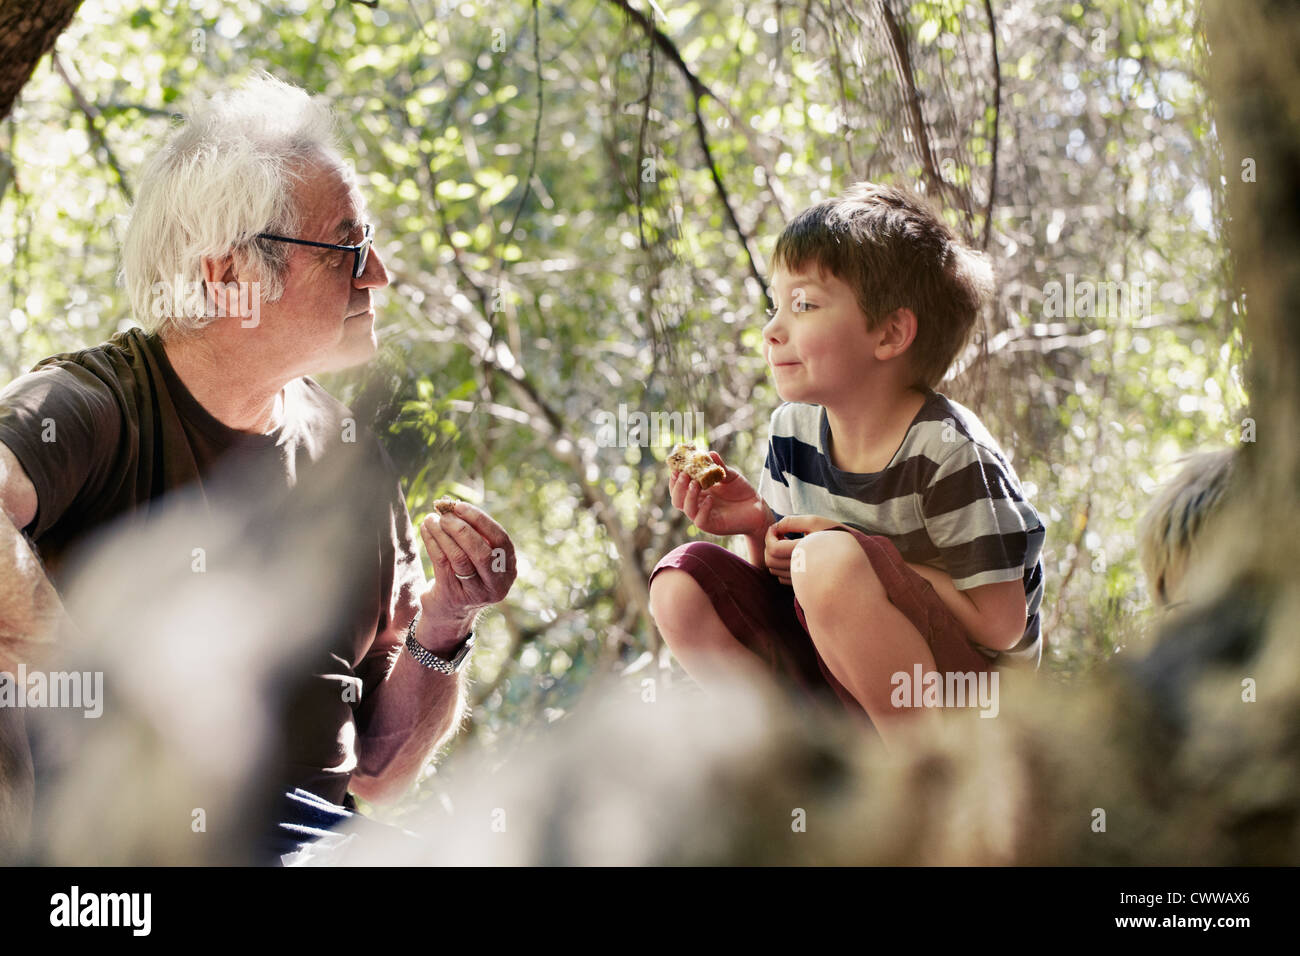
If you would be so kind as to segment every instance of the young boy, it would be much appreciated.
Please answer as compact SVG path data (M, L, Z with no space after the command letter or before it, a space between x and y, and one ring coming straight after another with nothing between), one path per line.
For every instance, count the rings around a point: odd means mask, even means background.
M672 503L708 534L746 536L750 561L707 541L683 545L664 557L651 575L651 607L657 624L680 663L699 681L722 668L771 670L815 695L829 688L850 711L868 716L888 745L917 698L895 691L918 672L976 676L1000 663L1037 667L1042 652L1038 611L1044 584L1039 555L1045 530L1002 450L970 411L933 390L966 343L991 282L991 272L920 199L894 188L859 182L839 198L814 205L791 221L778 239L773 261L771 318L763 330L765 356L783 402L772 415L767 460L757 491L731 467L722 481L705 491L683 471L673 474Z

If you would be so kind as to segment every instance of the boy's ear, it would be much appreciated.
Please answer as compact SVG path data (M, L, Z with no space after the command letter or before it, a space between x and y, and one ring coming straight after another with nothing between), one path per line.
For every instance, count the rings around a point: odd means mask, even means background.
M881 336L876 345L875 354L876 358L883 361L896 357L906 351L915 339L917 328L917 320L915 315L909 308L899 308L884 318L878 328Z

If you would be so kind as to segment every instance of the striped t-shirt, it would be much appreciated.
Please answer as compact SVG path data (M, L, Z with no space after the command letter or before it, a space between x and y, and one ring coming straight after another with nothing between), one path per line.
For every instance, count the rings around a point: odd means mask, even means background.
M1039 609L1044 589L1040 554L1046 529L1025 496L1020 482L999 446L971 411L931 389L890 463L880 473L860 474L838 470L827 455L830 437L827 413L821 405L784 402L772 414L767 459L759 484L759 494L777 516L814 515L835 520L865 532L889 537L906 561L935 567L949 574L958 590L1022 579L1026 595L1027 623L1023 638L1004 653L976 645L980 651L1007 664L1037 666L1041 658Z

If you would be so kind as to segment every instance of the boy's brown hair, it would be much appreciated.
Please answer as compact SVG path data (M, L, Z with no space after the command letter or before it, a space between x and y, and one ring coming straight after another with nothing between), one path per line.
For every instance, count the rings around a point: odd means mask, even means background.
M850 285L872 331L883 319L901 307L910 309L917 317L917 334L908 351L915 384L936 387L969 340L980 309L992 290L992 271L984 256L967 248L922 197L895 187L863 182L852 185L842 196L815 204L791 219L777 240L772 264L794 271L812 263Z

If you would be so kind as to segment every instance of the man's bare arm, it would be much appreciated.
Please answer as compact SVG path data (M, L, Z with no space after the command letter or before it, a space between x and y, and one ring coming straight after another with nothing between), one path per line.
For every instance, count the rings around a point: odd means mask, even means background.
M0 507L18 530L25 529L35 517L38 505L36 490L29 477L14 453L8 446L0 441Z
M0 442L0 670L13 671L20 660L31 661L31 655L47 646L63 613L62 603L43 569L39 559L20 530L31 524L37 510L37 498L34 486L14 454L6 445Z
M48 640L62 611L62 604L20 529L30 525L38 509L35 488L11 449L0 442L0 671L15 674L19 662L30 660L32 653ZM9 852L19 854L29 836L34 797L34 777L31 754L21 709L0 707L0 863L14 862L6 858Z
M364 729L359 746L359 766L351 788L359 795L375 802L389 802L405 794L429 754L457 730L464 711L464 676L443 675L422 666L404 651L392 651L404 641L405 634L391 628L380 646L398 654L396 662L371 697L371 710L360 715ZM419 527L434 570L434 584L419 598L422 614L414 637L421 645L444 659L450 659L460 642L471 629L478 611L504 600L517 574L514 546L505 530L483 511L459 501L447 511L428 515Z
M371 803L393 803L407 792L430 754L443 745L457 730L465 710L466 671L447 676L418 663L401 647L405 630L388 638L389 653L396 653L398 657L384 680L371 691L369 701L363 701L361 720L366 729L358 738L358 766L351 780L351 790ZM422 617L417 626L416 641L440 656L450 657L457 643L473 626L474 614L461 620L427 621Z

